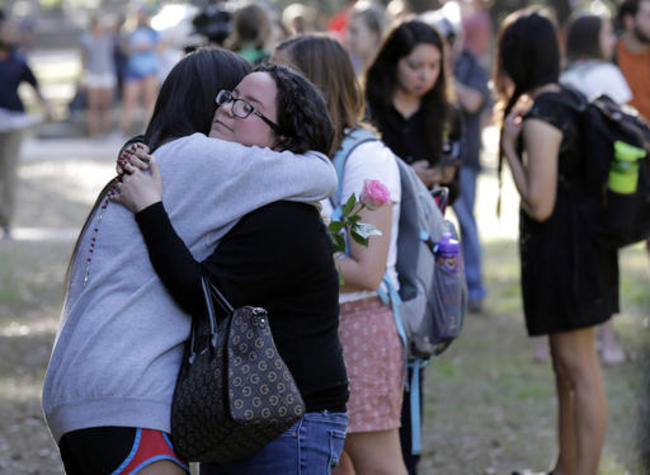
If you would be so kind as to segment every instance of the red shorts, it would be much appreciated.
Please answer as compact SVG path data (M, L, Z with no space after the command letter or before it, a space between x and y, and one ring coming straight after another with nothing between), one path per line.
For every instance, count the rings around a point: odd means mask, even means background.
M67 474L109 473L116 475L137 474L140 470L157 461L167 460L180 466L189 474L189 465L176 455L168 435L158 430L123 427L98 427L69 432L64 435L59 444L61 455Z

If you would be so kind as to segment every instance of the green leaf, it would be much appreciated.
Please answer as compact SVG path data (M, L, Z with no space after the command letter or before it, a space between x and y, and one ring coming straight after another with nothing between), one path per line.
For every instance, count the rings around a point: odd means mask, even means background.
M334 252L341 252L345 253L346 251L345 239L343 234L337 234L332 236Z
M351 235L355 242L366 247L368 246L369 242L368 238L363 236L358 233L353 229L351 233Z
M329 225L329 229L331 233L336 234L338 233L344 228L345 224L343 221L331 221Z
M356 203L356 197L354 193L350 196L350 197L346 203L342 208L343 215L345 216L349 215L352 211Z

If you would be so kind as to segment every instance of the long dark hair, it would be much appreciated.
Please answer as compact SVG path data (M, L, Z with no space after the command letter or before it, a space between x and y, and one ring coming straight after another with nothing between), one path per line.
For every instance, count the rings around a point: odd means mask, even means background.
M283 42L277 46L274 54L286 55L290 65L298 69L313 83L318 87L325 98L334 129L334 138L330 156L341 146L345 129L360 127L364 111L364 97L354 71L350 56L339 41L324 35L311 34L295 36Z
M180 60L170 72L161 86L151 119L145 133L145 142L152 151L168 141L198 132L208 134L216 108L215 96L220 89L232 90L251 69L247 61L235 53L219 48L203 48L189 54ZM66 282L69 282L70 274L82 237L88 226L93 215L106 199L108 192L114 185L115 178L103 188L86 219L73 250L66 274Z
M297 153L304 153L311 149L328 155L331 149L334 131L325 100L315 85L310 82L300 73L287 67L274 64L264 64L256 68L255 72L264 72L268 74L274 79L277 89L277 124L284 134L279 136L274 149L281 150L287 150Z
M535 10L519 10L508 16L504 21L498 35L497 44L497 54L493 79L500 99L505 105L502 109L504 118L516 103L520 96L538 87L558 82L560 70L560 55L556 29L552 21ZM515 87L513 94L508 96L505 85L505 77L509 77Z
M605 20L599 16L590 14L582 14L571 21L568 28L566 43L566 55L568 61L574 61L582 59L604 59L603 52L599 40L599 36Z
M366 72L364 81L366 101L371 113L371 119L378 128L382 130L381 124L385 123L385 118L392 105L394 94L398 86L397 77L398 62L403 58L409 55L420 44L430 44L436 47L441 53L440 73L433 87L421 98L420 109L424 111L428 141L432 151L431 156L438 157L442 148L443 132L447 121L449 105L447 94L447 86L444 44L439 34L430 26L420 21L414 20L400 23L390 31L385 38L373 62Z
M496 105L502 132L505 119L521 96L536 88L549 84L558 82L560 70L560 55L556 29L554 23L547 17L535 10L523 9L514 12L507 17L502 24L497 39L497 52L493 77L496 90L499 96L499 101ZM502 151L502 142L500 138L499 147L498 174L499 178L499 191L501 188L501 173L503 160ZM508 77L514 85L514 90L510 96L506 85ZM500 195L497 205L497 214L500 210Z

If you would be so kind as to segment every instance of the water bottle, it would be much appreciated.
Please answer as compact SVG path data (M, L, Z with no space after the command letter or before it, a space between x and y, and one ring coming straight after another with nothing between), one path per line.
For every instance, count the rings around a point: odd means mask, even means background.
M442 237L437 243L436 260L447 273L457 273L460 268L461 250L459 241L453 238L449 232L443 232Z
M635 193L637 187L639 170L639 160L646 156L646 151L642 149L628 144L617 139L614 143L614 159L611 163L608 180L608 185L609 189L617 193L624 194L631 194Z

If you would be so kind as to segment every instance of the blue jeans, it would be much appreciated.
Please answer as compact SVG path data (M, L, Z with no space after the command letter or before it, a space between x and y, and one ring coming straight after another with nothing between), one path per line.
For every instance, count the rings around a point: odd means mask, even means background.
M334 467L338 464L343 447L347 427L348 417L346 413L331 413L327 411L306 413L303 418L296 423L287 431L262 449L243 460L235 463L219 465L215 464L200 464L200 475L266 475L271 474L294 475L329 475Z
M467 167L461 167L460 172L460 184L461 194L455 202L453 208L458 219L461 230L462 246L465 267L465 271L468 288L468 297L472 300L479 300L485 297L486 293L482 283L481 258L481 247L478 235L478 231L474 214L474 209L476 190L476 183L478 170Z

